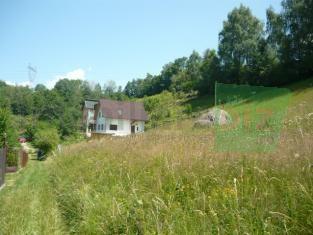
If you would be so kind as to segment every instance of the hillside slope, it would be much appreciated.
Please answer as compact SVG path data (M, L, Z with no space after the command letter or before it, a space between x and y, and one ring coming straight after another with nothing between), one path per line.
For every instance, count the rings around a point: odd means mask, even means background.
M52 191L51 200L43 200L35 206L42 208L55 207L47 201L57 202L57 213L65 226L56 233L100 234L149 234L153 233L170 234L191 234L226 233L249 234L262 233L279 234L283 233L296 234L311 234L313 230L313 178L312 174L313 154L313 92L313 78L291 86L292 94L287 113L277 146L270 152L255 151L249 152L222 152L216 151L214 143L216 133L214 128L193 128L193 118L170 123L151 130L141 135L122 138L106 138L79 143L66 147L61 154L45 163L42 169L47 175L47 188ZM9 210L13 206L20 206L22 211L29 211L28 202L19 203L22 193L27 199L32 192L8 191L0 192L0 213L2 217L0 232L10 233L15 231L10 219L14 217L16 222L24 217L16 210ZM226 107L231 112L240 109L240 105ZM20 225L19 230L28 229L28 220ZM51 229L43 227L40 233L48 234ZM272 99L264 99L262 105L269 105ZM34 190L41 190L40 184L34 184ZM32 171L26 168L24 178ZM44 217L37 217L40 224ZM242 105L257 105L256 102Z
M53 189L51 186L49 176L47 169L47 162L41 162L30 160L26 168L17 173L6 174L6 185L0 192L0 234L66 234L66 230L59 212L54 195Z

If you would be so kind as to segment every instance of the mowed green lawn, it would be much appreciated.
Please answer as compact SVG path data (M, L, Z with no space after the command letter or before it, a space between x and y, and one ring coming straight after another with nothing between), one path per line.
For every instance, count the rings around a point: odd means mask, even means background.
M63 153L55 158L44 162L31 161L30 165L15 177L16 181L0 192L0 234L64 234L68 233L87 234L263 234L313 234L313 113L313 78L291 86L292 94L287 115L284 119L279 140L273 151L265 153L261 151L240 152L217 152L214 145L215 133L213 128L193 128L193 120L184 120L149 131L142 135L123 138L107 138L74 144L63 149ZM263 99L261 106L272 105L273 99ZM243 106L227 107L231 113L243 108ZM250 102L247 107L258 105Z

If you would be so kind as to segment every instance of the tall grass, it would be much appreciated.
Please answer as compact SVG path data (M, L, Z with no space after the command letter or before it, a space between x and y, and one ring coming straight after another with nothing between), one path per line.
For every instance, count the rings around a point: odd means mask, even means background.
M28 166L18 173L11 174L6 176L6 186L0 191L0 235L12 234L16 235L33 234L66 234L66 230L62 222L62 217L60 216L58 207L54 196L54 192L49 181L49 176L47 171L46 171L44 163L32 161L28 161Z
M143 134L124 138L106 138L70 145L63 148L62 153L47 162L32 162L22 173L14 185L5 187L0 193L0 234L64 234L68 233L85 234L306 234L313 234L313 113L312 99L313 95L313 88L300 91L294 91L288 114L284 123L278 143L274 151L265 153L258 151L248 153L242 152L217 152L214 146L215 137L214 130L207 128L201 129L193 128L193 120L184 120L151 130Z
M69 230L74 233L85 234L103 233L108 234L148 234L152 233L169 234L215 234L222 233L249 234L262 233L279 234L283 233L294 234L311 234L313 230L313 187L312 166L313 154L312 141L312 117L306 118L295 124L296 115L307 115L312 106L308 103L305 108L297 103L290 112L289 119L285 124L276 151L269 153L219 153L214 151L214 132L209 129L192 129L192 121L185 121L140 135L123 138L106 138L70 146L56 159L50 167L52 182L60 209ZM297 97L302 99L311 97L311 95Z

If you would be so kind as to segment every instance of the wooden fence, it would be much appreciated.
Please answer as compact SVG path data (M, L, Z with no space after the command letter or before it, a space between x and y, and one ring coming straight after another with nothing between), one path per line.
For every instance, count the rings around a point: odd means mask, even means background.
M23 168L27 165L28 159L28 153L25 151L21 149L16 149L0 148L0 188L5 182L5 174L8 173L12 173L17 171L21 168ZM10 165L10 161L6 159L9 154L14 154L16 158L15 163L16 164Z
M0 148L0 187L4 184L5 180L6 164L6 152L4 148Z

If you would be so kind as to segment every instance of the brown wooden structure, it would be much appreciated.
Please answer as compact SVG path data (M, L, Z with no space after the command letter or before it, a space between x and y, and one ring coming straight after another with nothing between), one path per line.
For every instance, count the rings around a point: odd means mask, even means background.
M0 188L5 183L5 179L6 165L6 148L0 148Z

